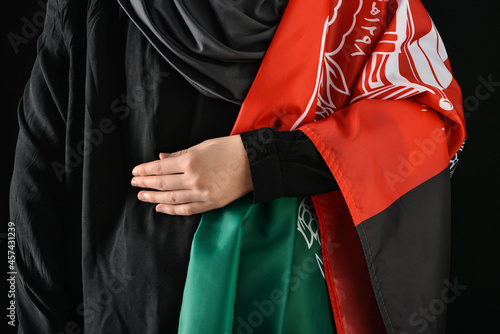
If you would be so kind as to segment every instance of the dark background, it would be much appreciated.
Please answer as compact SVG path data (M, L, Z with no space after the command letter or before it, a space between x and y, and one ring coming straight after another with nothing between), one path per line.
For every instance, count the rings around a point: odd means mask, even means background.
M500 0L478 0L474 1L456 0L433 1L423 0L445 42L455 76L463 89L468 134L467 145L452 181L453 228L452 235L452 263L451 280L468 287L448 307L448 333L479 333L500 332L498 321L500 310L500 260L500 196L497 192L500 185L499 169L500 163L498 129L500 122ZM44 11L45 0L3 0L0 5L1 44L0 67L0 98L2 148L0 155L2 172L0 202L1 225L0 234L0 260L6 273L7 255L8 192L15 148L17 128L17 106L36 54L36 39L41 30L38 26ZM23 27L27 21L34 23L30 29L24 31L25 38L16 51L8 37L9 33L23 36ZM7 302L2 298L0 319L2 328L7 322L6 314ZM1 296L7 297L6 275L2 274ZM489 88L484 86L485 81L493 81ZM15 333L11 329L4 333Z

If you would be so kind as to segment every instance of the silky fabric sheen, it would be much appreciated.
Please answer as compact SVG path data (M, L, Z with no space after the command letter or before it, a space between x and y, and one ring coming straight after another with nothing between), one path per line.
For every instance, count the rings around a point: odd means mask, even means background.
M17 300L20 333L41 334L65 332L68 323L85 333L172 333L177 331L179 311L192 238L198 225L201 215L187 217L166 215L155 212L153 204L140 202L136 197L138 190L130 185L131 169L138 164L157 159L159 152L174 152L199 143L206 139L229 135L240 106L218 99L212 99L193 88L154 48L116 2L97 0L82 2L49 0L44 30L38 42L39 52L19 110L19 132L10 198L11 221L16 224L17 250Z
M286 5L287 0L259 1L240 1L212 0L205 2L197 2L185 0L166 1L156 0L119 0L120 4L132 20L169 63L174 67L195 87L204 94L224 99L238 104L242 102L257 72L263 57L273 37Z
M138 189L130 185L132 167L141 163L158 159L158 152L175 152L209 139L229 134L239 107L225 101L208 98L189 85L156 51L114 1L67 2L50 0L48 4L44 32L39 40L39 53L19 111L20 130L11 188L10 210L16 226L17 248L17 313L19 317L19 333L40 334L65 332L69 324L82 333L142 333L155 334L176 332L191 242L201 215L185 217L155 213L154 205L137 200Z
M326 285L319 266L321 261L317 254L321 252L319 243L307 243L302 233L298 233L298 214L304 207L300 197L285 197L261 204L252 204L248 197L243 197L221 209L210 211L204 214L193 241L180 318L179 334L203 333L208 334L255 333L291 334L314 333L336 333ZM304 214L303 218L313 225L308 216ZM310 226L312 230L317 230L319 226Z

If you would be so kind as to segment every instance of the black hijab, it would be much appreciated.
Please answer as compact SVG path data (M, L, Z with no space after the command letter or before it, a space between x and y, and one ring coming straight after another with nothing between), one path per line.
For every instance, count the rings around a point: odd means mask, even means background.
M117 0L127 14L164 58L190 82L193 86L206 95L230 101L238 104L242 102L257 72L263 57L281 19L288 0L209 0L205 1L183 0Z

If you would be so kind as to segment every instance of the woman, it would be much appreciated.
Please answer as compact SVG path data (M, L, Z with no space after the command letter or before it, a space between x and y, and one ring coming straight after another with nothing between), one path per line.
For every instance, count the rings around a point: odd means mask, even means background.
M460 148L465 135L458 87L452 78L447 57L436 30L419 1L325 1L312 5L304 1L212 1L205 3L153 1L83 2L49 0L45 30L39 42L39 53L20 111L20 130L12 190L12 214L17 227L18 305L20 332L152 333L295 332L444 332L444 316L425 317L419 310L441 297L448 271L447 262L449 173L448 162ZM300 197L313 195L314 207Z

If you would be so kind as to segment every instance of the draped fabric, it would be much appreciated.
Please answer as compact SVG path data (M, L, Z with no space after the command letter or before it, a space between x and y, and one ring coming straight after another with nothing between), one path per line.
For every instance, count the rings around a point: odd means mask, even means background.
M242 1L227 2L236 8L225 26L215 0L204 5L202 14L190 2L172 1L176 11L188 17L189 27L171 18L153 2L119 2L140 30L130 23L115 1L49 1L44 32L39 42L39 55L20 110L20 129L11 196L12 221L16 223L20 333L46 333L80 329L87 333L160 333L176 331L185 276L189 277L187 258L194 258L207 229L197 229L199 217L174 217L156 214L151 206L136 200L136 190L129 185L131 167L156 158L158 151L173 151L228 132L238 111L232 134L265 127L303 131L313 142L337 180L340 190L312 198L319 223L323 266L331 310L338 333L444 333L446 301L452 291L447 277L449 256L449 162L463 143L465 133L460 90L452 75L446 51L435 28L419 0L289 1L281 17L283 2L258 2L256 13ZM237 29L241 21L255 33L262 21L262 39L228 39L224 29ZM276 200L265 204L266 213L285 212L294 217L297 207ZM205 222L238 210L239 202L203 216ZM230 55L221 62L198 55L205 50L210 54ZM248 218L231 220L235 226L254 219L252 209ZM420 314L421 309L435 310L432 321ZM188 89L180 74L205 95ZM201 22L211 28L205 32L198 29ZM233 315L233 325L238 331L238 317ZM188 252L196 229L192 252ZM197 110L194 116L185 110Z
M339 191L313 197L320 224L325 272L338 333L406 333L410 332L441 333L445 331L446 295L448 289L450 213L449 193L450 161L460 149L465 137L464 122L460 90L452 75L448 58L440 36L419 0L378 1L338 1L322 1L313 6L304 1L290 1L283 18L238 116L233 133L272 125L281 130L299 129L308 135L324 158L340 187ZM422 315L421 309L435 310L431 321Z
M182 304L179 334L204 333L209 334L232 333L287 333L291 334L312 333L332 334L336 333L323 271L317 221L310 200L293 197L283 197L267 203L252 204L248 198L244 197L223 208L205 213L194 238Z
M278 25L287 2L283 0L234 1L226 0L212 0L204 2L197 2L185 0L166 1L156 0L118 0L120 4L149 40L165 58L174 67L195 87L205 94L241 104L256 74L264 55Z
M185 277L188 264L191 241L202 215L185 217L155 213L154 206L137 200L137 190L130 185L132 167L158 158L158 152L173 152L199 143L204 140L229 135L240 106L222 100L209 98L194 89L175 69L171 67L129 19L116 1L91 0L87 1L49 0L44 30L38 42L38 54L19 109L19 132L11 186L10 209L12 222L16 224L16 302L19 333L34 334L77 332L90 334L105 333L175 333L177 329Z

